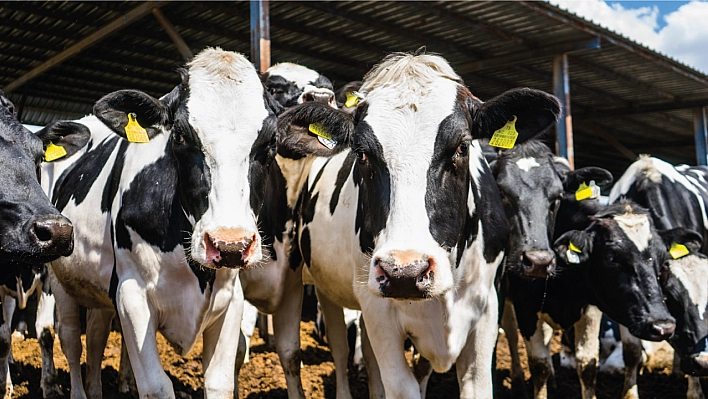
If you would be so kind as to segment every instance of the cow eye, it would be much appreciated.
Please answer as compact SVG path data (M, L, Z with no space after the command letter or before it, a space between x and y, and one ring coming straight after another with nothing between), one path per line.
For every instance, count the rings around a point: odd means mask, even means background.
M456 150L456 155L461 156L466 156L468 152L469 143L465 142L463 142L459 144Z

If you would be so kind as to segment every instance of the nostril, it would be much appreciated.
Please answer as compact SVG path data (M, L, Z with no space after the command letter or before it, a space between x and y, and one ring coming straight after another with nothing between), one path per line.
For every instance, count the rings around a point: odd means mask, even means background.
M676 325L672 322L668 321L664 321L660 322L657 322L652 325L653 331L657 335L662 337L666 337L670 336L674 333Z
M38 240L42 242L51 242L53 235L53 231L54 223L39 222L34 223L34 233Z

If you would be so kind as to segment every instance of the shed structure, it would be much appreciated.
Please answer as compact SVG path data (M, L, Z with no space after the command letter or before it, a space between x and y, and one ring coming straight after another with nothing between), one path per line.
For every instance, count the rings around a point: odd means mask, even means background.
M555 93L566 102L566 114L558 126L558 151L575 162L576 167L595 165L609 169L617 178L639 154L648 153L673 163L706 164L706 107L708 103L708 75L547 3L522 1L514 2L358 2L269 2L256 0L249 2L0 2L0 86L17 106L22 123L44 125L54 120L76 118L91 112L93 102L111 91L127 88L139 89L157 97L167 93L179 82L175 69L204 47L217 46L257 57L256 65L289 61L300 63L328 76L337 87L360 78L386 54L396 51L414 51L421 46L446 58L478 97L486 100L513 87L527 86Z

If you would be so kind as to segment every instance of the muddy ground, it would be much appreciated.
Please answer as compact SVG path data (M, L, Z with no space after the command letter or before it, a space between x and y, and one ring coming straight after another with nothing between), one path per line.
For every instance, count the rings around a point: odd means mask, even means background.
M244 365L239 378L239 398L287 398L284 376L275 352L267 347L256 331L252 341L250 362ZM334 366L328 348L318 343L313 337L314 324L311 317L306 317L301 324L303 359L302 379L307 399L335 398L335 387ZM11 365L11 373L15 386L13 398L42 398L39 388L40 370L40 353L36 339L28 338L13 343L14 365ZM197 346L190 355L184 358L176 355L165 341L159 336L163 365L173 382L176 390L185 393L184 397L202 398L201 346ZM639 379L640 396L644 399L657 399L686 398L687 383L685 377L672 375L670 362L658 363L649 368L645 367ZM103 385L104 399L122 399L128 396L118 394L116 383L120 352L120 335L114 332L110 336L103 363ZM500 333L497 350L495 378L495 398L512 398L509 373L510 360L506 337ZM549 389L549 398L580 398L579 383L574 370L563 369L557 366L558 359L555 355L556 367L555 387ZM454 369L444 374L432 374L427 397L433 399L449 399L459 395ZM598 379L597 398L619 398L623 381L622 376L617 375L599 374ZM69 395L69 377L67 364L57 340L55 344L55 360L65 395ZM368 398L366 376L350 372L350 382L354 398ZM532 392L524 349L522 359L526 372L528 393ZM554 338L554 353L559 350L559 335Z

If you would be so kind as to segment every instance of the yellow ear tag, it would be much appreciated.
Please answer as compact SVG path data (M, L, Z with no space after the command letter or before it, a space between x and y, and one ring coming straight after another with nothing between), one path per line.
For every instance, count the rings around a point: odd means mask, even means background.
M337 141L333 139L331 135L322 124L318 123L313 123L309 125L309 131L317 136L319 142L329 149L333 149L337 143Z
M45 161L50 162L58 159L63 157L67 155L66 149L62 146L56 145L50 142L47 146L45 153Z
M576 201L581 201L587 199L598 199L600 196L600 192L601 192L600 188L596 185L594 181L591 181L589 186L584 182L580 184L579 189L575 192Z
M517 117L513 115L513 120L509 121L501 128L495 131L490 140L488 145L505 149L511 149L514 145L518 137L518 133L515 127L515 122L517 121Z
M571 242L569 242L569 247L567 251L566 252L566 256L568 263L573 264L579 264L580 262L580 257L577 255L582 252L580 249Z
M569 242L569 249L574 252L578 253L582 253L582 251L576 246L571 242Z
M128 116L129 121L125 128L126 135L129 142L140 143L149 143L149 138L147 132L137 121L135 113L129 113Z
M354 107L358 104L359 100L359 97L354 94L352 93L354 92L348 92L347 94L347 98L345 103L345 107L350 108Z
M670 247L669 252L671 255L673 259L678 259L685 256L689 254L687 247L681 244L674 242L673 242Z

